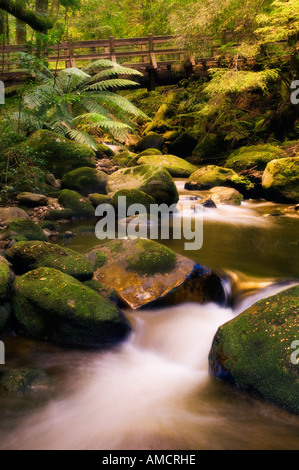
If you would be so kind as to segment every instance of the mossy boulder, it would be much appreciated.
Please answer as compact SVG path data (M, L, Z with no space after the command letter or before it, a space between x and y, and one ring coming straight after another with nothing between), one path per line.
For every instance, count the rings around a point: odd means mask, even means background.
M89 280L84 282L84 285L94 290L98 293L102 295L103 297L107 298L112 302L117 305L119 304L119 300L116 291L113 287L109 288L105 286L94 280Z
M98 157L103 158L107 157L110 158L114 156L115 154L115 152L109 147L104 144L97 144L97 150L96 152Z
M187 131L185 132L184 132L171 143L168 148L170 154L172 154L182 158L185 158L191 156L193 151L195 148L197 144L197 139L191 132Z
M63 188L71 189L76 191L85 196L91 193L95 193L106 194L106 186L108 178L107 174L102 171L87 167L80 167L64 175L61 181Z
M92 205L95 207L101 204L109 204L111 199L110 196L105 195L96 193L93 193L88 195L88 198Z
M139 153L137 156L137 161L140 157L144 156L155 155L162 155L162 152L160 150L152 148L151 148L144 150L145 151Z
M75 217L82 218L92 217L96 214L92 205L87 199L77 192L72 190L67 189L63 189L59 194L58 201L64 208L71 209Z
M48 221L54 221L70 219L74 216L74 214L73 210L64 208L66 209L64 209L58 210L60 209L51 209L46 212L44 216L44 219Z
M246 193L254 188L254 184L246 177L240 176L231 169L225 168L220 167L215 165L209 165L200 168L190 176L185 185L186 189L202 190L209 189L216 186L225 186L232 187L238 190L242 193Z
M145 150L154 148L160 150L162 149L164 143L164 139L163 136L154 132L150 132L150 133L140 139L135 148L135 150L139 153Z
M116 210L121 209L121 212L126 212L128 207L134 204L141 204L145 208L144 212L149 212L151 204L156 204L155 199L149 195L141 191L134 189L126 189L128 190L122 189L124 190L120 190L113 194L110 203ZM123 203L121 197L126 197L126 203Z
M59 344L86 347L94 347L104 344L117 342L125 338L130 330L130 326L119 310L111 302L71 276L52 268L42 267L29 272L17 278L15 282L15 294L13 298L13 311L17 333L40 340L48 340Z
M49 170L54 173L56 177L61 178L66 173L76 168L86 166L91 167L95 167L96 161L96 156L94 151L90 147L77 143L52 132L47 130L38 130L29 137L26 142L26 145L35 150L39 157L41 157L46 161L46 165Z
M299 157L291 157L289 158L279 159L273 160L268 163L263 175L262 182L262 186L268 196L278 201L299 202Z
M23 368L21 369L12 369L4 373L0 381L1 384L9 393L20 394L22 395L34 392L34 393L43 391L47 391L51 385L51 381L49 376L44 369L36 368Z
M0 302L8 298L10 291L11 285L14 278L14 276L11 270L11 268L8 261L2 256L0 256Z
M47 239L41 227L30 219L16 219L7 226L5 230L1 234L1 239L13 239L17 241L33 240L46 241Z
M285 151L278 147L270 144L262 144L258 145L246 147L242 147L230 154L225 165L226 168L230 168L237 172L240 172L246 170L253 169L253 168L257 171L263 171L271 160L276 159L284 158L287 156Z
M198 169L197 167L189 163L183 159L172 155L152 155L148 156L143 156L138 159L138 164L145 165L152 165L164 168L169 172L171 176L176 177L188 177Z
M27 192L23 192L19 194L18 194L16 198L19 203L24 205L28 207L34 207L47 205L48 201L48 199L45 195Z
M229 205L236 205L236 206L240 205L244 198L242 194L240 192L233 188L225 187L215 187L210 190L209 189L209 193L208 197L212 199L216 205L220 204Z
M168 171L160 167L149 165L141 165L136 167L118 170L109 176L107 187L108 193L114 193L119 190L128 189L136 189L146 193L153 197L158 204L162 203L171 204L178 202L178 193L174 182Z
M299 340L298 332L299 314L299 286L296 286L260 301L235 318L221 326L216 333L209 356L210 370L213 375L233 383L239 388L255 394L266 400L286 408L292 412L299 413L299 363L292 364L291 355L294 350L291 345L294 340Z
M166 132L163 135L166 144L170 142L172 142L176 140L180 135L179 131L175 130L170 130Z
M6 252L6 256L9 262L12 264L16 274L23 274L28 271L41 267L49 267L57 269L78 279L83 281L92 278L93 274L93 267L84 256L68 248L62 247L56 244L44 242L19 242L10 247Z
M112 159L112 163L119 166L120 167L131 167L136 166L137 159L137 155L127 150L126 150L116 154Z
M30 218L26 211L20 208L16 207L1 207L0 210L0 225L5 226L17 219L25 219L25 220Z
M115 289L120 300L125 306L135 309L154 303L165 303L172 304L189 301L218 301L223 300L224 293L220 278L208 269L198 265L193 261L178 254L163 245L149 239L120 239L98 246L86 254L87 258L92 262L100 253L107 256L102 265L95 271L93 279L106 287Z

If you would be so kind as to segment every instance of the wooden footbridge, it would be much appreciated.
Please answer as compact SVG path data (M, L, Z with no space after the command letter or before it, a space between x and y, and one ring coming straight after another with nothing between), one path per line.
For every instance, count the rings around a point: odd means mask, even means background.
M183 78L195 74L199 76L207 75L208 69L219 65L217 58L217 48L209 38L200 38L208 43L210 52L208 57L195 57L178 46L176 37L171 35L159 36L150 34L146 37L116 39L112 36L108 39L81 41L68 41L47 48L46 58L50 65L50 69L57 70L70 67L83 67L92 61L103 58L107 58L113 61L138 70L144 74L138 79L140 85L152 91L158 85L176 83ZM25 78L25 74L17 70L15 60L18 52L36 52L25 45L6 45L0 47L0 79L6 84L13 84ZM228 34L224 30L224 41Z

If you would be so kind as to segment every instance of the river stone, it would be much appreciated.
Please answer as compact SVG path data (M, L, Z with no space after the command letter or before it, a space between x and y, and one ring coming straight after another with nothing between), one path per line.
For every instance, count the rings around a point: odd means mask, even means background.
M292 157L288 158L272 160L267 166L263 174L262 183L263 188L270 197L278 201L299 202L299 157Z
M46 183L50 186L56 189L61 189L61 182L55 178L54 174L50 173L48 173L44 175L45 183Z
M169 146L169 152L179 157L184 158L191 156L193 151L197 145L197 140L194 136L193 134L188 131L186 131L177 137Z
M96 167L96 156L94 151L89 147L70 140L60 135L48 130L38 130L32 134L26 141L26 146L34 150L38 155L42 154L42 158L46 161L46 166L50 172L53 172L57 178L61 178L66 173L76 168L85 166L92 167ZM21 147L24 144L20 144Z
M92 205L86 198L75 191L67 189L63 189L60 193L58 199L59 204L61 204L64 208L71 209L74 216L80 218L88 217L90 218L95 215L95 211Z
M29 215L23 209L16 207L6 207L4 208L0 208L0 225L6 226L7 225L11 222L16 219L29 219Z
M0 240L10 239L18 241L33 240L47 241L47 238L40 226L36 224L33 220L29 219L17 219L12 221L0 235Z
M45 195L27 192L23 192L19 194L18 194L16 198L18 202L25 205L26 206L32 207L43 206L47 205L48 201L48 199Z
M171 176L168 171L160 167L147 165L142 165L132 168L120 169L109 176L107 187L107 193L114 193L119 190L128 189L137 189L153 197L158 204L165 203L170 205L177 202L179 198L176 186Z
M185 189L192 190L203 190L212 188L216 186L223 186L232 187L238 190L243 193L246 193L254 188L253 184L247 177L240 176L231 169L225 168L220 167L215 165L206 165L208 166L201 167L190 176L185 185Z
M161 150L163 146L164 142L164 140L163 136L153 132L150 133L140 139L136 146L136 150L138 153L150 148L157 148L155 149Z
M59 344L86 347L96 347L102 344L117 342L125 338L130 330L130 326L119 310L114 304L71 276L52 268L42 267L29 272L17 278L15 282L15 293L13 299L13 312L15 320L16 330L20 334L40 340L48 340Z
M46 242L32 241L34 242L20 242L16 243L6 251L6 257L11 264L12 264L16 274L23 274L28 271L41 267L49 267L57 269L82 281L91 279L93 275L93 266L87 261L86 257L78 253L71 249L59 246L59 245Z
M10 291L11 285L13 281L14 277L14 275L12 271L9 263L4 257L0 256L0 302L8 298Z
M106 186L108 178L107 174L102 171L95 169L87 167L82 167L74 170L64 175L61 181L62 187L74 190L87 197L90 193L95 193L106 194Z
M237 172L248 170L253 168L257 171L263 171L271 160L283 158L287 156L286 152L277 146L269 144L262 144L253 146L246 147L242 147L236 150L230 154L225 165L226 168L230 168Z
M211 301L220 302L224 300L224 294L221 279L207 268L198 265L193 261L178 254L158 243L147 239L124 240L116 240L95 248L86 254L87 258L92 262L98 263L93 279L107 287L115 289L120 300L128 307L134 309L145 306L154 302L173 304L189 301L207 302Z
M291 361L291 354L296 350L291 347L293 340L298 340L299 308L299 285L259 301L244 312L220 327L215 335L209 357L210 370L213 375L233 383L240 389L245 390L296 413L299 413L299 367L298 358L294 365ZM296 357L299 358L299 352Z
M209 197L214 201L216 205L220 204L231 205L240 205L243 200L243 196L240 192L233 188L223 187L215 187L210 190L209 191Z
M148 156L146 155L139 158L137 163L141 165L152 165L164 168L169 172L171 176L176 177L188 177L198 169L197 167L188 162L183 159L173 155L152 155Z

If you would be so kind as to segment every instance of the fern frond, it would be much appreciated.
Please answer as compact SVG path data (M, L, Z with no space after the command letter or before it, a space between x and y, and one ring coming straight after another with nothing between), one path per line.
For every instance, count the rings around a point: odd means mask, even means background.
M115 78L115 79L106 80L99 82L91 84L87 84L87 85L83 87L83 91L94 90L102 91L105 90L109 90L109 88L122 88L135 86L139 86L140 85L136 82L130 80L124 79L119 79Z
M66 135L71 139L81 144L83 144L93 149L94 150L98 150L97 145L93 138L86 132L80 130L74 129L72 129L68 131Z
M90 79L90 75L81 70L77 68L70 68L60 71L56 80L57 85L62 89L64 93L69 93L82 86Z
M96 94L91 94L89 95L92 99L98 103L102 104L103 106L112 107L113 109L118 108L126 113L132 114L134 116L143 118L146 120L150 120L150 118L127 99L124 97L115 93L107 91Z
M116 73L120 74L131 75L142 75L142 73L134 69L131 69L127 67L123 67L123 66L112 61L108 59L100 59L93 62L87 66L82 69L85 72L89 74L102 68L110 68L116 71Z

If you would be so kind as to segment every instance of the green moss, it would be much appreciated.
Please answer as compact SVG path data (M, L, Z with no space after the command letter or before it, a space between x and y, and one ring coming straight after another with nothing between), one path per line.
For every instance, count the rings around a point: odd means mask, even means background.
M119 190L128 189L137 189L153 197L158 204L162 203L171 204L178 202L178 194L176 186L169 172L163 168L152 165L141 165L136 167L119 170L109 176L107 188L108 192L114 193Z
M93 217L95 214L93 206L91 205L89 201L78 193L71 190L65 189L60 192L58 199L58 202L64 207L73 211L74 216L79 217Z
M9 267L8 262L1 255L0 257L0 301L1 301L5 300L8 296L12 279L12 274Z
M53 268L38 268L16 279L15 284L15 294L13 300L13 310L17 332L41 340L46 339L60 344L78 346L96 346L121 340L127 335L130 329L128 323L117 308L108 300L74 278Z
M103 144L97 144L97 155L102 158L108 157L112 157L116 154L115 153L112 149L107 146Z
M22 394L26 394L32 392L43 391L49 388L51 382L49 377L47 373L43 369L35 368L30 368L26 369L12 369L4 373L1 382L2 386L10 393Z
M25 143L20 145L26 145L35 150L40 158L41 153L46 163L47 169L54 173L56 177L61 178L66 173L76 168L84 166L95 167L96 161L95 152L90 148L86 146L64 138L60 135L47 130L40 130L33 133Z
M5 230L2 235L3 238L11 239L34 240L46 241L47 239L41 228L30 219L16 219L9 224Z
M51 209L46 212L44 216L44 219L50 221L62 220L66 219L70 219L74 216L74 212L70 209L65 209L59 210Z
M299 202L299 157L290 157L269 162L264 172L262 180L262 185L267 194L272 198L281 201Z
M202 167L192 174L191 175L186 183L186 188L191 189L195 189L200 190L209 189L216 186L225 186L232 187L238 190L242 193L243 192L249 191L254 188L254 184L247 178L242 176L237 175L232 169L224 168L214 165L210 165Z
M96 253L96 258L94 267L97 269L105 265L107 261L108 258L106 254L102 252L98 251Z
M112 197L110 202L112 206L116 209L118 209L120 202L119 197L126 197L126 204L121 206L123 210L127 211L127 208L131 205L136 204L140 204L144 206L146 211L150 211L150 206L155 203L154 198L143 192L135 189L130 189L126 190L124 189L116 192Z
M93 193L88 195L88 198L92 205L96 207L97 206L103 204L109 204L111 199L109 196L104 195L96 193Z
M54 232L60 231L61 227L59 224L54 222L55 221L48 220L44 220L39 223L39 224L42 229L46 229L52 231L56 231Z
M176 177L188 177L198 169L197 167L189 163L185 160L181 158L177 157L173 155L151 155L149 156L143 156L138 159L138 164L145 165L152 165L161 167L165 169L169 172L171 176Z
M299 414L299 365L291 363L291 345L294 340L298 340L299 308L299 287L297 286L265 299L261 300L237 317L220 327L215 336L209 358L212 373L226 379L231 380L240 388L257 394L267 400L273 402Z
M162 155L162 152L160 150L156 149L152 148L154 149L148 148L150 149L147 149L137 155L137 159L138 159L143 156L158 155Z
M95 280L91 280L84 282L85 283L83 284L92 289L103 296L107 298L114 303L118 305L119 301L115 288L110 288L106 286Z
M149 133L138 142L136 146L136 150L137 152L141 152L150 148L161 149L162 149L164 142L164 137L154 132L150 132L152 133Z
M106 194L106 185L108 177L106 173L97 170L92 168L86 167L80 167L64 175L61 181L63 187L65 188L74 190L85 196L89 195L91 193L95 193Z
M138 242L138 246L142 251L136 256L128 257L127 262L127 270L130 271L131 270L137 272L138 274L151 276L157 273L164 273L169 272L175 268L176 260L176 254L171 250L164 246L154 242L150 240L144 240L140 239Z
M131 152L127 151L122 151L124 152L120 152L114 156L112 160L113 164L117 165L121 167L131 167L136 165L137 155Z
M285 158L287 153L277 146L272 145L268 144L263 144L247 147L242 147L235 151L229 156L225 166L226 168L230 168L237 172L253 168L258 171L263 171L266 167L267 163L274 159Z
M39 267L49 267L57 269L78 279L83 280L91 278L93 274L93 268L86 258L86 257L70 249L54 244L42 242L18 242L6 251L6 257L12 264L17 274L21 274Z

